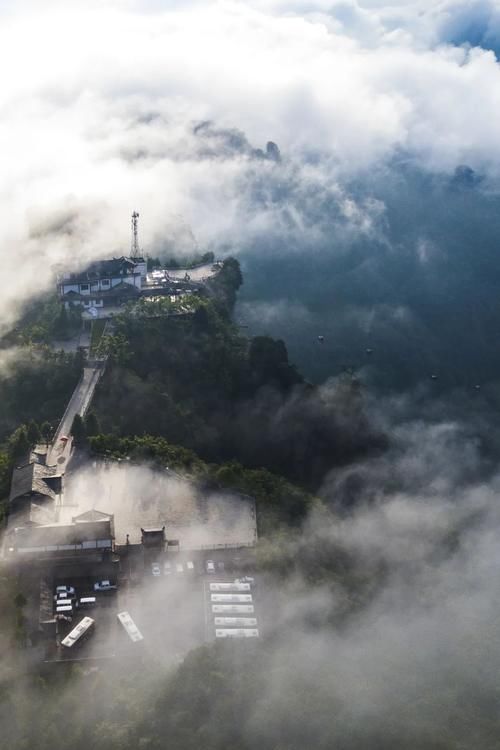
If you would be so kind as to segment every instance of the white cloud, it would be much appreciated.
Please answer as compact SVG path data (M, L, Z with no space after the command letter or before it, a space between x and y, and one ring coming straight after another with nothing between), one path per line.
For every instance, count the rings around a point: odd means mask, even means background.
M392 155L395 149L407 150L431 169L451 169L464 161L481 170L491 169L500 152L500 138L496 124L500 115L500 69L492 52L476 49L469 51L438 43L445 18L450 18L451 4L355 2L184 2L101 2L1 4L0 63L8 73L0 94L0 141L4 158L0 195L5 217L2 259L5 279L15 273L18 280L4 285L0 310L5 321L17 299L50 283L49 264L71 256L75 262L128 248L128 216L133 209L141 210L144 245L159 235L175 213L183 215L203 244L212 240L233 242L247 231L263 231L270 224L265 215L249 214L254 187L265 185L273 166L266 162L254 163L241 153L215 160L204 155L192 131L193 122L210 119L219 127L242 129L253 146L263 146L268 139L278 142L286 158L295 162L296 180L307 183L312 167L300 165L303 159L316 159L315 176L338 197L341 177ZM68 209L76 214L71 234L30 237L32 217L50 217ZM362 232L366 214L342 196L343 209Z

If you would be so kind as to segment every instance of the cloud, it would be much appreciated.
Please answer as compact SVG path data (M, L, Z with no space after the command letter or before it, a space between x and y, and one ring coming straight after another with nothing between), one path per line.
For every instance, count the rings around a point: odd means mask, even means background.
M8 329L29 296L52 287L58 263L80 268L93 258L122 254L130 249L129 217L132 210L140 210L140 244L153 255L213 248L217 255L236 254L243 262L245 317L256 319L248 307L257 301L265 306L292 295L309 314L291 331L283 304L265 329L290 341L292 359L313 379L322 379L346 364L359 364L370 347L399 370L403 380L426 377L437 369L440 349L452 363L460 345L446 320L476 319L474 326L459 324L462 333L495 328L486 311L492 304L493 291L481 289L482 305L473 305L467 289L491 263L486 258L474 264L469 246L489 259L496 229L497 158L500 142L496 128L500 69L491 50L454 45L443 30L445 21L466 7L461 3L289 2L210 3L55 3L2 6L3 63L12 73L0 96L2 141L6 157L0 191L5 216L2 260L4 272L0 308L1 327ZM495 358L487 333L472 336L481 349L477 359ZM304 341L316 341L319 333L336 345L318 354ZM278 143L282 161L267 158L266 142ZM388 309L407 311L392 326ZM375 326L355 322L354 309L359 319L375 319ZM380 333L368 342L367 331Z
M201 245L209 243L232 244L237 252L249 232L282 231L285 211L280 207L281 226L269 206L280 201L278 185L284 174L253 154L269 140L278 142L300 197L314 184L330 194L330 206L357 231L365 231L367 212L344 189L345 178L404 150L427 168L451 170L461 163L494 174L500 142L494 123L498 120L500 71L492 52L479 48L467 50L453 46L441 28L457 4L447 4L434 13L428 3L418 16L416 4L393 6L381 3L208 3L78 2L70 5L51 1L41 11L37 3L2 4L1 63L10 73L1 93L2 124L0 131L5 160L0 192L5 215L3 263L8 282L2 295L2 318L7 324L32 290L51 286L51 264L63 261L82 265L90 258L128 250L128 217L133 208L141 211L142 244L149 249L177 214L190 224ZM66 226L44 238L30 227L33 223L53 225L68 210L74 214L71 233ZM287 219L300 232L306 210L295 212L293 197ZM203 133L195 126L208 121L215 124ZM434 33L418 31L420 17ZM290 191L290 179L286 176L282 204ZM303 230L314 231L313 221Z
M489 0L476 0L472 2L465 2L445 2L438 6L439 20L439 35L443 41L453 44L477 47L493 51L498 59L500 52L500 11L497 4Z
M288 556L290 580L269 595L267 603L274 613L268 624L273 646L266 652L265 673L259 701L252 707L246 728L256 747L277 738L295 748L297 736L318 747L330 747L333 741L346 748L374 747L423 747L446 740L452 746L475 747L489 723L495 720L488 703L496 691L498 595L495 571L499 558L496 539L500 519L497 505L498 471L488 477L479 469L480 459L477 447L460 425L408 420L395 429L394 452L359 466L367 480L355 489L356 503L347 515L328 524L324 516L310 518L310 525ZM339 482L325 485L324 496L334 502L338 500ZM318 575L323 584L312 584Z
M226 492L206 491L187 478L172 472L155 471L145 466L111 463L105 464L94 461L69 476L65 488L67 509L59 513L58 523L70 523L73 517L93 509L115 515L114 527L116 544L124 544L128 536L131 544L139 544L141 540L141 527L150 528L166 527L167 538L180 539L183 550L201 549L205 545L252 544L256 536L254 504L246 498Z

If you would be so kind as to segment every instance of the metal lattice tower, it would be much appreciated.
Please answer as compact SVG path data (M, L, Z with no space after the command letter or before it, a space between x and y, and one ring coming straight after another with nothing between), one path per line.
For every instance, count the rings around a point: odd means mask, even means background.
M131 219L132 228L131 249L131 257L134 258L138 257L140 253L139 249L138 236L138 224L139 212L133 211Z

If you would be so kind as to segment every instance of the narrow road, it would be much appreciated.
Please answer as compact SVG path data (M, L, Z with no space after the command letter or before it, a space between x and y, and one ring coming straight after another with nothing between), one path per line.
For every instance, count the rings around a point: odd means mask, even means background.
M47 465L58 465L63 472L71 453L72 444L72 440L61 441L61 437L70 437L70 433L74 418L78 414L83 417L87 411L95 390L97 384L103 371L101 365L85 367L79 383L74 391L52 442L47 459Z

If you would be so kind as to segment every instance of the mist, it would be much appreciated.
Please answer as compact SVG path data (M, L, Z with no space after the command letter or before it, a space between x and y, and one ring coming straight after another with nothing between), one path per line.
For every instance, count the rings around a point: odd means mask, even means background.
M495 747L493 697L497 689L498 659L498 563L498 471L485 482L477 445L462 434L460 425L427 424L408 421L400 430L399 450L406 439L408 448L356 468L365 481L358 482L356 506L349 515L327 525L324 517L312 517L299 545L286 559L295 575L285 594L273 594L273 627L275 651L268 667L266 691L247 724L257 747L272 747L277 740L293 748L306 739L319 747L437 747ZM335 508L345 476L333 472L322 493ZM334 575L319 586L313 583L327 570Z
M379 349L374 382L408 384L451 357L456 349L457 311L467 309L466 272L481 274L487 300L473 308L473 329L498 325L489 303L489 260L493 251L498 199L498 64L494 53L499 16L493 3L335 3L290 1L266 3L77 2L70 9L57 2L2 5L2 55L11 75L2 92L2 141L8 146L1 193L5 214L1 318L4 328L11 325L32 295L52 287L57 264L80 268L91 259L126 253L129 247L129 215L134 208L141 212L140 243L151 256L162 252L179 226L189 226L199 248L242 258L247 283L242 316L256 330L289 337L293 358L312 380L321 380L345 365L360 366L365 348ZM479 366L463 376L483 383L497 365L487 332L480 337ZM295 332L278 310L270 314L269 301L306 311ZM325 327L330 344L316 356L312 333ZM446 191L462 164L472 171L461 171L465 196ZM268 140L279 144L281 163L263 157ZM353 321L374 319L375 345L365 341L368 324ZM192 243L174 242L177 254L192 252ZM453 261L452 288L440 269ZM441 327L435 327L433 305L440 304ZM415 339L408 352L400 342ZM467 346L467 363L471 361L472 340Z
M93 460L65 477L65 506L61 510L60 522L70 522L72 517L93 509L115 515L114 530L117 544L124 545L128 536L131 545L141 542L141 528L166 528L167 539L182 539L182 546L187 550L194 550L215 545L234 544L252 544L256 541L255 506L250 498L223 491L208 491L194 479L173 472L166 468L163 472L149 468L147 464L139 465L120 464L115 462L105 463Z
M209 738L214 749L236 741L250 748L294 747L403 748L495 748L497 743L498 624L499 610L498 551L500 474L485 464L477 441L462 423L407 418L394 425L395 440L388 454L339 470L333 470L321 490L323 508L312 512L299 533L264 540L259 547L257 575L261 638L257 648L245 643L201 647L202 597L187 579L158 580L142 587L140 598L131 598L128 605L136 623L149 639L139 657L115 637L110 645L119 657L103 672L84 669L74 676L63 700L77 725L98 717L108 747L136 745L140 738L157 744L166 731L178 747L189 747L188 729ZM106 487L119 503L126 484L132 496L148 477L150 495L159 492L164 503L164 488L183 505L192 492L184 480L170 479L158 485L158 475L142 467L106 468ZM49 732L56 707L50 695L34 694L32 704L41 706L37 723L58 748L57 736ZM27 723L14 730L6 713L2 719L14 748L28 734L35 716L23 710ZM356 474L356 503L347 511L341 497ZM98 488L85 470L73 477L81 499L83 487ZM205 663L219 674L212 692L213 671L200 680L195 676ZM134 710L123 714L125 695L133 696ZM124 690L117 704L112 684L118 680ZM195 709L209 695L210 711ZM396 408L387 404L383 414L396 413Z
M497 189L472 170L461 166L452 173L430 175L411 163L409 156L402 156L388 165L372 169L350 183L348 194L366 222L357 231L347 230L333 207L333 191L320 188L317 183L306 190L306 200L292 197L302 209L303 223L315 228L310 235L303 231L298 242L293 235L283 248L279 235L268 235L265 245L258 239L241 255L245 281L236 315L254 333L268 333L286 339L292 361L311 379L317 382L347 366L362 371L365 384L386 389L404 389L434 377L433 389L440 393L457 388L471 389L495 381L499 365L496 342L500 328L496 302L497 247L499 198Z
M258 644L205 644L201 600L187 580L162 581L132 602L134 618L150 644L135 662L117 645L118 659L105 671L82 670L62 697L28 681L9 660L0 674L6 696L0 715L10 747L63 747L68 713L84 746L103 747L188 747L397 749L498 747L499 493L498 371L500 367L497 239L500 228L500 97L500 17L496 2L455 0L390 3L385 0L236 2L80 1L73 3L0 3L0 58L10 74L0 95L5 163L0 185L4 215L0 309L0 334L10 329L35 295L52 289L58 266L81 268L92 259L128 253L130 211L140 211L140 242L149 255L188 257L194 248L240 259L244 277L235 320L250 334L268 334L285 340L291 361L326 394L340 372L356 373L371 428L389 437L383 451L329 470L317 493L319 500L302 527L261 541L256 549L261 637ZM139 520L185 534L192 548L255 532L251 511L237 494L204 491L188 479L140 466L83 466L67 477L67 496L81 512L92 509L118 514L127 506L121 537ZM9 375L20 351L2 352L0 376ZM282 445L298 427L293 414L276 433Z

